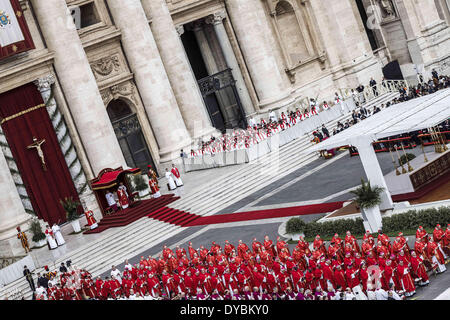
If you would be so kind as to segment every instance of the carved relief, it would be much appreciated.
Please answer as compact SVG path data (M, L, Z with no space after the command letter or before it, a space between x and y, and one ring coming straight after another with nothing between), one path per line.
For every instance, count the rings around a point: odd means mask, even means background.
M124 97L132 101L137 105L137 101L135 96L136 94L136 89L133 83L129 81L123 83L114 85L102 91L101 94L103 101L105 106L109 104L112 100L116 100L120 98L120 97Z
M394 6L391 0L378 0L378 4L381 10L383 19L389 19L394 18L397 16L396 13Z
M119 55L115 55L108 57L104 57L91 63L91 67L93 71L96 78L99 76L105 77L115 72L119 71L120 67L120 64Z

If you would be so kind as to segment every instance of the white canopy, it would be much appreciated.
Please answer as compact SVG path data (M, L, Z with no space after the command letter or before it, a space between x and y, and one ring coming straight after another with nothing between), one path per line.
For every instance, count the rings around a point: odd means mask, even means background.
M450 89L444 89L433 94L418 98L409 101L394 105L381 111L320 143L308 149L307 151L316 151L335 148L346 145L351 145L355 138L360 137L365 137L375 141L391 136L436 126L450 117Z

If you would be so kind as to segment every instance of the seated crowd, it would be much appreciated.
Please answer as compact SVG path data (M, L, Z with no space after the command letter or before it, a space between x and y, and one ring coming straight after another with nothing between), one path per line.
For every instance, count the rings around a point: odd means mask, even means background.
M213 241L210 250L202 246L195 250L190 242L187 251L177 245L175 252L165 245L158 259L141 257L139 264L132 265L126 260L123 272L113 266L110 277L93 279L90 272L73 267L71 271L48 273L49 282L46 289L39 284L33 298L41 300L245 300L373 300L404 299L415 294L417 286L429 285L429 272L441 273L446 270L445 264L450 250L450 223L444 231L439 224L430 236L421 226L417 229L414 247L409 247L407 238L401 233L393 241L380 230L376 239L367 231L361 243L348 231L342 240L336 233L327 246L318 234L312 243L307 243L302 236L291 253L287 243L278 237L275 244L266 236L262 244L255 239L250 247L240 240L237 248L227 240L223 247Z
M333 135L335 135L388 107L419 97L434 93L441 89L445 89L450 87L450 76L439 76L439 78L434 78L427 83L420 83L416 86L410 87L408 91L404 88L399 88L400 97L381 105L380 107L374 105L373 110L367 110L363 105L358 109L352 111L352 118L344 122L338 121L335 128L332 129L332 134L330 134L328 129L323 124L322 128L317 128L313 133L316 143L323 141ZM390 139L395 139L407 136L411 136L418 146L420 142L417 136L421 134L427 134L429 130L425 129L425 130L416 131L406 134L390 137ZM440 124L439 128L441 132L450 130L450 125L449 120L447 120ZM424 140L429 141L432 139L428 137ZM354 98L358 106L357 98ZM445 136L450 137L448 133Z

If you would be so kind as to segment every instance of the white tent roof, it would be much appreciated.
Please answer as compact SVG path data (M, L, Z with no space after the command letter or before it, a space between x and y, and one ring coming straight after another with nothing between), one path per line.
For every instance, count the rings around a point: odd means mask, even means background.
M351 145L351 140L357 137L366 137L374 141L391 136L436 126L450 117L450 89L444 89L433 94L418 98L389 107L362 121L318 144L308 150L312 152L321 150L330 149L346 145Z

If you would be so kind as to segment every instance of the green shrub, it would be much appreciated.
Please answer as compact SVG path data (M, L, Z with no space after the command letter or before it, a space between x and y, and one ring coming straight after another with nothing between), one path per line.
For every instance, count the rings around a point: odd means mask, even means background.
M411 210L401 214L394 215L389 217L385 217L382 219L383 229L384 232L392 232L405 230L410 229L417 229L419 225L425 228L434 228L438 224L445 226L450 222L450 207L441 207L437 209L435 208L426 209L417 211L418 210Z
M65 197L64 200L60 200L60 203L63 207L66 212L67 220L69 221L73 221L79 219L79 215L77 211L78 206L82 205L81 204L80 202L75 200L74 201L72 197Z
M304 231L306 224L302 219L298 218L293 218L289 220L286 225L286 233L291 234L301 233L304 232Z
M363 220L359 218L354 220L352 219L343 219L335 221L329 221L321 223L317 222L301 223L298 222L299 218L293 218L288 221L286 228L286 233L291 234L304 232L305 237L314 237L318 234L324 237L329 236L333 236L335 233L344 234L348 231L355 235L360 235L364 234L365 230L364 229Z
M371 187L369 180L366 184L363 178L361 181L362 185L356 189L349 192L356 195L355 201L359 207L363 209L375 207L381 203L381 192L385 189L381 187Z
M398 232L406 230L415 230L420 226L427 228L433 228L438 224L445 227L450 221L450 207L441 207L439 208L433 208L422 210L411 210L404 213L382 218L383 230L384 233L393 232ZM304 223L300 218L291 218L286 225L286 232L289 234L299 233L303 232L306 238L312 238L319 234L322 238L331 237L336 233L342 236L349 230L354 236L360 236L364 234L365 230L362 219L358 218L354 220L352 219L342 219L334 221L328 221L321 223L314 221L315 222Z
M32 239L34 242L38 242L47 238L45 234L42 230L41 226L38 219L37 218L33 218L31 221L30 226L30 232L33 234Z
M417 157L414 154L410 153L406 153L406 155L402 155L399 160L399 165L403 165L407 163L407 162L412 160Z
M146 179L141 175L137 175L133 177L134 187L134 191L138 191L138 192L147 190L148 189L148 185Z

